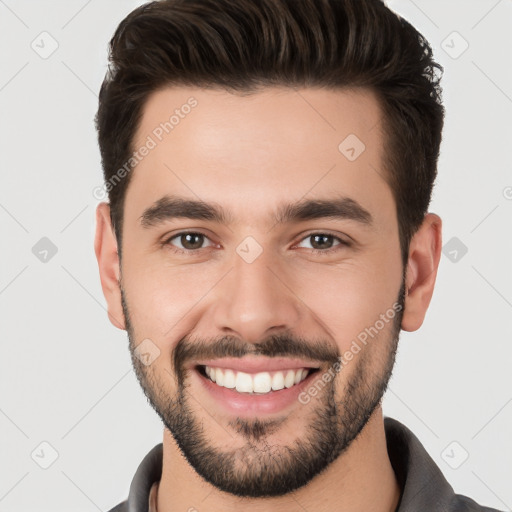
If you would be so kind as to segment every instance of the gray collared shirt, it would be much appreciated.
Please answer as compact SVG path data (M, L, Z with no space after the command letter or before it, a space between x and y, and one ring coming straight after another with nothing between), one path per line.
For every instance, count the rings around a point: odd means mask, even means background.
M417 438L405 425L390 417L385 417L384 421L387 443L388 454L402 491L401 497L396 512L501 512L496 509L482 506L470 498L454 493L453 489L447 481L438 467ZM148 512L149 506L149 496L152 485L160 479L162 467L163 444L159 443L144 458L137 469L131 484L128 498L108 512Z

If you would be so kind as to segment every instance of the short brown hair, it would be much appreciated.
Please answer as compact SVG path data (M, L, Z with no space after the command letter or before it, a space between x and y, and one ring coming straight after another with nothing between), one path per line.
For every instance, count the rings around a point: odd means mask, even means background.
M380 0L163 0L145 4L132 11L119 25L109 45L109 68L101 87L96 120L105 184L133 155L133 139L140 122L145 101L152 92L165 86L180 85L222 89L249 94L268 86L344 88L349 87L366 87L375 92L382 108L386 152L383 163L387 181L395 198L403 264L407 262L410 239L420 226L429 205L436 174L444 117L440 84L443 68L433 60L432 49L424 37L408 22L394 13ZM124 198L132 172L108 191L112 219L120 256Z

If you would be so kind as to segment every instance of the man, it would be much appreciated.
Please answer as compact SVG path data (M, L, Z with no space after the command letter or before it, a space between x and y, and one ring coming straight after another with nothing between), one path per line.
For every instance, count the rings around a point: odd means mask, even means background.
M143 5L123 19L111 41L110 67L101 90L97 125L109 203L98 205L95 249L111 322L128 333L134 370L146 396L164 424L164 439L143 460L132 482L129 497L112 511L364 511L490 511L455 493L413 433L395 419L383 417L381 402L392 372L400 330L415 331L421 326L433 293L441 247L441 218L427 211L435 178L444 115L437 63L427 42L411 25L391 12L380 0L169 0Z

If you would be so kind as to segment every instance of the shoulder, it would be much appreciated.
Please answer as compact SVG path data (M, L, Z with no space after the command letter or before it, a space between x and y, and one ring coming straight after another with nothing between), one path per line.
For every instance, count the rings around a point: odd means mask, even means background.
M120 503L116 506L108 511L109 512L128 512L128 501L126 500Z
M415 435L405 425L390 417L385 417L384 421L389 458L402 491L398 512L415 512L419 510L433 510L445 512L503 512L496 509L483 506L468 497L455 493L452 487L446 479L443 473Z
M455 494L451 501L449 510L455 512L502 512L497 509L486 507L479 504L472 499L463 495Z

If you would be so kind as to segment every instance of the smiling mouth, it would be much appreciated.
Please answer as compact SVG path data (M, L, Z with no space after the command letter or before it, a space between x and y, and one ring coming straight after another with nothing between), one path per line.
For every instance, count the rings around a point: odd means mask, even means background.
M247 373L232 369L222 368L204 365L197 365L195 368L201 376L216 384L217 386L229 389L245 395L263 395L275 393L281 390L291 388L299 384L311 375L318 372L320 368L298 368L275 371L252 373Z

